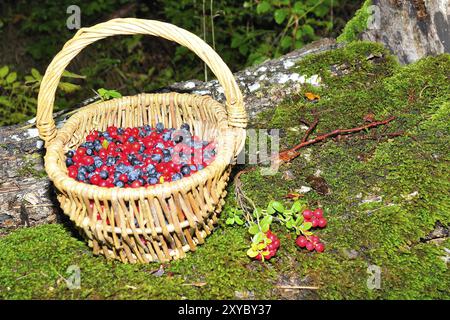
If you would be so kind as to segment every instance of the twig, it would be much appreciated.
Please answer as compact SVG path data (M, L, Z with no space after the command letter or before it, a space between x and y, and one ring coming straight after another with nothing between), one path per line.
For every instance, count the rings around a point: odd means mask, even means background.
M314 121L311 125L308 125L309 127L306 132L301 142L303 142L307 141L308 138L311 133L316 127L319 121L319 119L317 115Z
M277 288L282 289L290 289L307 290L318 290L319 288L320 287L310 286L276 286Z
M331 137L350 134L366 130L383 125L387 124L395 119L395 117L391 117L387 119L382 121L376 121L363 126L353 128L349 129L338 129L328 133L318 136L312 140L303 141L292 148L282 152L279 155L279 159L283 162L288 162L300 155L299 154L298 150L307 146L313 144L323 141Z

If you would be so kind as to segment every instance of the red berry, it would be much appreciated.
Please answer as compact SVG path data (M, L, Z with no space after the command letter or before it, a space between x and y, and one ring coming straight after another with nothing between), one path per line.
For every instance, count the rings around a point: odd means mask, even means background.
M131 184L132 189L133 188L137 188L141 186L141 182L139 180L137 180L135 181Z
M305 247L308 242L306 238L307 237L301 236L299 236L296 240L296 244L300 247L302 248Z
M319 242L320 241L319 237L313 235L309 237L309 240L314 244Z
M318 221L318 225L320 228L324 228L327 224L327 220L326 219L322 217L323 218L319 218Z
M90 178L90 182L95 185L98 185L100 183L101 179L99 175L98 174L95 174Z
M313 213L312 211L307 209L308 210L304 210L303 213L303 217L306 219L311 219L313 217Z
M317 208L313 213L316 218L322 218L323 216L323 209L321 208Z
M318 219L314 217L313 217L312 221L311 219L312 227L317 227L318 225Z
M273 242L273 243L277 249L278 248L280 247L280 240L279 239L275 239Z
M76 150L76 154L80 156L81 156L85 155L86 151L86 149L82 147L80 147Z
M314 250L314 246L315 247L313 243L311 242L307 242L306 244L306 248L309 252L310 251Z
M128 181L128 176L126 174L122 174L119 176L119 180L125 183L129 182Z
M78 171L77 167L73 165L68 167L68 176L72 178L76 178Z
M319 242L320 243L316 243L315 246L315 250L318 252L323 252L325 248L324 244L323 244Z

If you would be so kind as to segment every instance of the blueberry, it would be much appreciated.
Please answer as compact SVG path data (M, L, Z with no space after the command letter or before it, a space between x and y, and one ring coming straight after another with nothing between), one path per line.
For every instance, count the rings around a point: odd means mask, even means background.
M95 145L94 148L95 151L98 152L103 148L101 144L99 145Z
M183 176L179 173L176 173L172 175L172 181L174 181L182 179Z
M71 157L70 157L66 159L66 166L68 167L74 164L74 163Z
M146 171L148 174L152 174L156 171L154 165L150 164L149 164L146 169Z
M164 124L160 122L156 124L156 128L155 126L157 132L160 133L164 130Z
M90 173L95 171L95 165L89 165L91 166L86 166L87 170L87 172L89 172Z
M170 150L168 149L162 149L163 155L166 156L170 156L171 154Z
M117 132L119 135L123 135L124 131L124 129L123 128L119 128L118 127Z
M145 125L144 127L146 131L150 132L151 130L151 126L149 125Z
M148 184L153 185L157 183L158 181L159 180L155 177L151 177L147 180Z
M81 147L85 148L86 146L86 142L84 142L80 144L80 148Z
M116 170L120 173L125 173L126 171L126 165L124 163L120 162L116 167Z
M81 167L79 168L78 172L83 174L84 175L88 173L87 167L83 166L79 166Z
M152 154L151 157L152 160L158 163L161 162L162 158L161 159L161 155L157 154Z
M183 165L180 170L181 173L185 176L190 174L191 170L189 166L187 165Z
M67 157L72 158L75 154L76 153L72 150L69 150L66 154Z
M145 180L141 177L139 179L138 177L138 181L142 184L140 185L143 185L145 184Z
M142 154L145 150L146 149L144 145L142 144L141 144L139 152L140 153Z
M164 147L165 147L163 143L159 142L155 145L155 148L164 149Z
M86 148L86 155L91 156L95 153L94 152L92 148L88 148L87 150Z
M128 176L128 180L132 182L138 179L140 174L138 170L134 170L130 172L129 172L127 176Z
M78 172L77 177L76 177L78 181L85 181L86 177L84 176L86 175L81 172Z
M171 131L167 131L163 133L162 138L165 141L169 141L171 139L171 135L172 135Z
M125 183L124 185L124 182L123 182L119 180L120 181L116 181L115 184L116 187L124 187Z
M200 170L204 169L204 166L202 164L198 164L197 167L198 170Z
M164 156L163 158L163 162L165 162L166 163L171 161L172 159L172 158L169 154L168 156Z
M116 160L116 158L111 156L108 156L106 163L107 166L111 166L115 164Z
M121 174L120 172L116 171L115 171L113 175L115 181L116 180L117 180Z
M174 136L173 135L172 139L175 143L179 143L183 141L183 135L179 134L178 134Z
M103 170L101 171L100 171L99 175L103 180L104 178L104 180L108 178L109 175L108 172L109 171Z
M197 169L196 165L194 164L190 165L191 172L192 171L196 171Z
M190 130L190 128L189 124L185 123L183 123L180 127L180 129L188 131Z
M137 140L132 136L128 138L128 142L133 143Z
M93 142L85 142L85 147L88 148L93 148L94 145Z

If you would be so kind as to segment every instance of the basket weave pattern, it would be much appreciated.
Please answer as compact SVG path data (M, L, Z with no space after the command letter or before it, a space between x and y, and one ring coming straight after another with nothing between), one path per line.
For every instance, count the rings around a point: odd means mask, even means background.
M38 98L37 125L41 137L46 143L45 169L56 187L61 208L79 228L95 253L127 263L165 261L184 257L187 251L194 251L212 231L224 202L225 188L229 178L230 165L242 148L245 138L246 115L240 91L230 71L216 53L198 37L173 25L157 21L127 18L113 20L88 28L81 29L54 58L44 76ZM73 58L88 44L108 36L142 34L156 35L174 41L191 49L211 68L224 89L227 102L224 106L208 96L175 93L157 94L142 94L92 104L82 108L57 131L52 115L55 93L62 73ZM69 177L65 163L65 153L81 144L91 130L104 130L109 126L123 127L154 126L160 121L167 127L178 128L183 122L190 125L192 133L205 140L216 140L218 144L216 159L206 168L180 180L144 188L104 188L79 182ZM97 215L101 215L101 220L97 220Z

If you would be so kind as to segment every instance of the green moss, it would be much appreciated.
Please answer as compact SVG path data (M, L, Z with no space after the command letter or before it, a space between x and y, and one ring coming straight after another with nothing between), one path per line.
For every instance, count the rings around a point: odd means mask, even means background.
M223 222L199 249L185 259L168 264L160 277L151 274L159 265L136 266L107 261L100 257L94 257L87 246L61 225L51 225L18 230L0 240L0 298L106 298L215 299L234 298L237 292L253 292L256 298L284 298L284 293L276 288L276 284L287 279L307 285L319 286L317 291L299 291L297 297L331 299L413 299L450 299L450 279L447 265L441 258L450 244L448 239L440 244L421 241L439 221L448 227L450 223L450 174L448 170L450 159L450 102L450 54L427 58L402 68L381 45L355 41L344 48L303 59L297 67L299 74L320 74L324 85L318 88L306 87L297 95L289 98L274 110L259 115L258 128L282 128L281 147L288 147L299 141L305 132L299 127L299 119L312 120L315 113L321 117L316 133L322 133L339 128L350 128L361 124L365 115L372 112L378 120L393 115L397 118L386 128L376 129L378 134L402 131L402 135L396 138L362 139L367 133L363 132L339 141L329 140L303 150L303 154L272 176L264 176L259 169L242 175L243 189L261 207L272 199L280 199L288 192L309 184L307 177L320 171L331 192L325 195L312 191L304 195L313 207L318 204L324 207L329 221L327 228L317 232L327 246L324 254L313 254L298 249L293 242L295 236L276 226L272 227L283 243L279 254L264 267L244 256L250 238L244 228L225 226ZM61 276L67 277L66 268L74 263L81 268L81 290L68 290ZM381 271L381 288L372 290L367 287L368 275L367 267L377 265ZM305 91L313 91L322 97L313 104L302 97ZM225 207L235 206L234 187L230 185ZM296 178L286 181L283 173L289 169ZM302 156L310 152L310 161ZM191 284L206 283L203 287Z
M359 35L362 31L366 30L369 17L370 17L370 7L372 4L372 0L366 0L361 8L356 12L354 17L345 25L344 29L337 39L338 42L349 42L357 40Z

